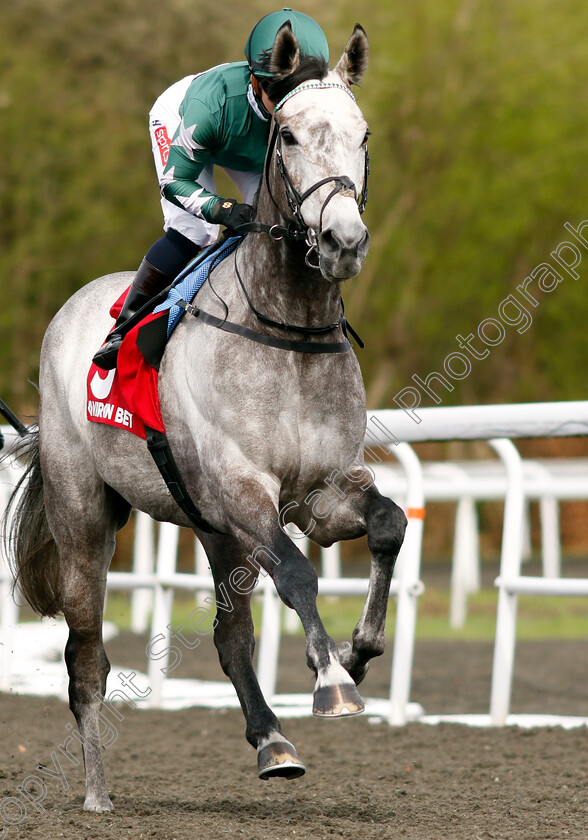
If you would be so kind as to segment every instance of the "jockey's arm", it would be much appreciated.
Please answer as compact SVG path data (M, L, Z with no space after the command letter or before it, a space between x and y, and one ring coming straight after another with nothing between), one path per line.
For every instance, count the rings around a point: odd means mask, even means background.
M198 179L206 166L210 161L210 153L205 150L197 152L194 156L186 154L185 150L172 145L169 156L168 162L161 181L161 193L165 198L193 215L211 222L211 210L218 202L220 197L208 191L205 187L198 183Z
M218 143L218 134L217 119L201 103L195 102L186 109L172 142L167 163L160 184L162 195L168 200L192 214L213 223L212 210L221 201L221 197L208 191L199 181L202 171L212 162L212 151Z

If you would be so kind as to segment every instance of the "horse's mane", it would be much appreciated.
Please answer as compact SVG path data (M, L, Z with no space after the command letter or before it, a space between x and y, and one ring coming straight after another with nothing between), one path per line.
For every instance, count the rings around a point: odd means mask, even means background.
M321 80L325 78L329 71L328 63L322 58L307 56L302 56L298 67L293 72L282 78L275 78L267 80L263 80L262 84L268 96L275 104L297 87L305 82L316 79ZM268 66L271 59L271 50L262 60L262 67Z

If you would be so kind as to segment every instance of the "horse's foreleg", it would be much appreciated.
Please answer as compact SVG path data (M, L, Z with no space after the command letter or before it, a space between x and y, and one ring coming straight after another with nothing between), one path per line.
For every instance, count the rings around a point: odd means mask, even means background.
M239 566L239 559L235 555L235 547L230 538L205 538L215 578L217 603L223 603L223 609L218 609L214 634L214 639L222 669L234 685L247 723L246 738L257 751L259 777L264 780L275 777L296 778L304 774L305 768L298 756L295 748L284 736L278 719L266 703L252 664L255 645L254 630L250 608L250 593L237 592L234 587L227 586L231 571ZM257 578L256 570L249 569L246 588L253 587ZM219 590L224 580L224 591Z
M347 670L341 665L336 644L328 635L320 618L317 607L318 581L316 573L309 560L296 548L292 542L278 526L271 541L271 554L262 547L257 554L258 561L273 578L278 594L285 604L296 611L302 623L306 637L307 665L317 674L313 699L313 711L314 715L334 717L357 714L364 710L364 704Z
M307 664L316 674L313 704L313 714L334 717L360 713L364 710L364 704L349 673L340 663L336 644L327 634L317 609L318 579L312 565L281 528L276 508L258 482L242 480L234 486L233 492L239 503L229 514L234 538L251 561L262 567L273 579L279 596L286 605L296 611L302 623L306 637Z
M368 593L362 614L354 630L352 646L348 643L340 646L339 651L342 663L358 685L367 672L369 660L383 653L385 644L385 626L390 586L395 563L402 543L406 526L406 517L400 508L391 500L383 496L374 488L362 491L361 502L364 507L364 514L371 558L371 566Z

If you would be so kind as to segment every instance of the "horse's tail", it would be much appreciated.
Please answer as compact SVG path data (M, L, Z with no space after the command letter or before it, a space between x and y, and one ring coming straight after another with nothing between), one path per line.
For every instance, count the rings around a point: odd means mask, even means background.
M59 585L59 558L58 551L47 521L44 501L43 480L40 463L38 427L33 426L10 451L6 457L21 459L27 464L25 472L18 482L4 516L3 531L7 536L7 555L15 583L33 609L42 616L54 617L62 610Z

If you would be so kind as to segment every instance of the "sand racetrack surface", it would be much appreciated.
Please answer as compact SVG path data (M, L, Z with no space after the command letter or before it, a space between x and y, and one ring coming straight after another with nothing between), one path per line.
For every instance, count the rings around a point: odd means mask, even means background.
M284 838L327 838L433 840L549 840L559 838L588 839L588 732L587 728L479 729L453 724L412 724L395 729L362 716L333 721L309 718L282 721L308 770L301 780L258 781L255 754L244 738L244 721L239 711L213 711L197 708L173 712L121 709L125 720L117 722L117 738L104 753L108 785L116 810L113 814L99 815L82 811L84 788L82 767L63 761L63 780L45 775L47 792L41 806L17 806L11 796L25 802L15 789L42 764L52 769L51 753L63 742L72 718L66 705L58 700L2 694L0 700L3 759L0 771L0 837L36 840L141 840L221 840L226 837L260 840ZM488 712L492 648L487 642L417 642L412 697L430 713ZM588 641L572 642L519 642L512 711L588 715ZM305 665L302 639L284 638L278 691L311 691L312 679ZM144 668L144 639L124 633L108 645L108 656L122 666ZM202 645L183 666L187 675L208 679L221 679L214 648ZM362 688L365 697L386 695L390 669L389 654L375 662Z

